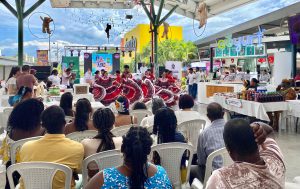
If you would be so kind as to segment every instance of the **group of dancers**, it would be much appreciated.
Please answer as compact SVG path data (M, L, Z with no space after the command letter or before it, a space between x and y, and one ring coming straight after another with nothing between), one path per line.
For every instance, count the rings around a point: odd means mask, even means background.
M149 69L142 75L142 79L133 78L128 65L125 65L123 73L121 75L120 71L116 71L115 75L109 75L105 70L97 71L95 73L94 81L92 85L93 89L92 92L96 101L100 101L102 103L107 106L114 102L120 95L127 97L131 104L137 101L142 101L146 103L156 96L163 99L167 106L171 106L175 105L181 90L177 83L177 79L173 77L172 72L166 69L159 78L155 78L151 70Z

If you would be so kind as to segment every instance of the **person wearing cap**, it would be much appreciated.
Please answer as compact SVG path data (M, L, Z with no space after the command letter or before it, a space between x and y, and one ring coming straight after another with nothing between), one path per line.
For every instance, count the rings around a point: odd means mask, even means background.
M128 99L124 96L119 96L115 102L115 106L118 113L119 114L115 115L115 127L124 126L126 125L137 124L137 118L133 117L135 116L130 115L129 110L129 104L130 104Z

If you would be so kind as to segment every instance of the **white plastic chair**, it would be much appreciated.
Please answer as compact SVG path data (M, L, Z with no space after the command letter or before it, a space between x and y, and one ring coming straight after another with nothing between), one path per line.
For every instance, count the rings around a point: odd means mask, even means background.
M153 125L145 127L147 128L147 130L150 134L153 133Z
M151 116L152 114L152 112L148 110L133 110L130 112L130 116L131 115L137 118L137 125L140 125L141 121L142 123L143 118L148 117L146 116Z
M205 176L203 186L204 189L208 180L212 173L213 169L212 165L214 158L220 156L222 157L223 165L222 165L223 167L231 165L233 162L230 156L229 155L228 150L227 152L226 148L222 148L220 149L215 151L210 154L207 159L206 164Z
M7 123L10 115L13 110L13 107L8 107L4 109L3 110L3 114L2 119L3 117L2 123L2 127L6 129L7 127Z
M125 135L126 133L127 135L127 133L131 127L135 126L137 125L126 125L122 126L116 127L115 128L111 130L112 134L117 137L121 137Z
M151 111L152 107L152 100L149 100L149 101L145 103L145 104L147 108L147 110Z
M65 116L65 119L66 123L70 123L74 118L74 117L69 116Z
M84 159L82 167L82 173L83 183L83 187L85 187L88 181L88 166L91 162L95 162L97 164L99 171L101 171L107 168L110 168L118 166L122 164L123 162L123 157L122 153L118 150L108 150L110 151L106 151L94 154Z
M191 154L192 154L193 149L192 145L184 143L179 143L177 142L173 143L169 143L159 144L151 147L151 156L153 156L153 152L157 152L160 158L161 164L161 166L165 168L173 186L176 188L181 188L181 173L180 169L181 165L181 161L185 151L188 150L190 154ZM190 173L190 171L192 159L192 155L191 155L189 156L186 179L186 180L188 184Z
M196 178L195 178L192 183L191 188L192 189L203 189L203 185L200 180L199 180Z
M15 189L13 178L12 174L16 171L20 174L24 184L25 188L32 189L52 189L52 184L54 176L58 170L65 174L65 187L66 189L70 189L71 187L72 174L72 170L68 167L67 166L55 163L39 162L27 162L25 163L20 163L12 165L7 169L7 173L9 184L11 189Z
M95 137L98 133L97 131L93 130L86 130L84 131L80 131L71 133L67 135L66 134L66 138L68 138L75 141L80 142L85 139L90 139Z
M197 119L196 120L192 120L184 122L179 125L178 126L178 130L182 132L185 137L188 141L190 143L193 145L194 153L197 151L198 140L200 132L202 132L205 127L206 122L205 120Z
M130 111L130 115L131 115L137 118L137 125L141 126L140 125L140 124L145 117L149 117L149 116L153 115L151 111L149 110L140 109L136 110L132 110Z
M38 137L33 137L20 140L13 142L10 147L10 152L11 164L15 164L16 162L16 156L17 152L19 152L24 143L29 142L27 141L37 140L43 137L41 136L36 136Z

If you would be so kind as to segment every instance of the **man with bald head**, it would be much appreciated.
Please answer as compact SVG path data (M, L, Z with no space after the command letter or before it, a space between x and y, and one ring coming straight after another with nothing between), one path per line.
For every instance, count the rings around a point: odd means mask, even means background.
M224 113L223 109L221 105L217 103L210 103L207 108L207 116L211 122L211 124L209 127L205 128L203 132L199 135L197 149L197 165L193 165L191 169L190 183L191 182L192 182L194 178L198 178L201 182L203 182L205 174L206 162L208 156L213 152L224 147L225 147L223 136L224 126L226 122L225 121L223 117L224 117ZM222 158L218 157L213 160L213 170L220 168L222 165Z

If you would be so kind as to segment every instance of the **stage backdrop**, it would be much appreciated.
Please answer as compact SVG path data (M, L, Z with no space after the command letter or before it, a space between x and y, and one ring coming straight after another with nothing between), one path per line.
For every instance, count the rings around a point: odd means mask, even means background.
M113 70L113 65L112 67L113 59L113 55L111 54L95 52L96 53L92 53L92 70L93 74L96 70L100 70L99 71L102 69L106 70L109 74L111 74Z
M76 78L74 82L76 84L80 83L80 76L79 61L79 57L69 57L63 56L62 59L62 71L63 71L68 68L71 68L73 73L76 73Z
M165 64L165 69L167 69L173 72L173 76L174 76L179 79L181 79L182 75L182 62L174 61L167 61Z

